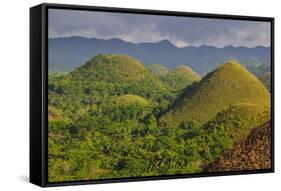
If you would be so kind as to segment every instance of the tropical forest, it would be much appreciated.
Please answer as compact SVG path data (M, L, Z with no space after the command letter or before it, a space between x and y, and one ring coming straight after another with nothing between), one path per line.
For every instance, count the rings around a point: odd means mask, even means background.
M143 177L226 172L267 169L271 169L271 96L270 71L264 71L254 62L249 63L244 60L229 59L217 62L203 72L199 69L195 71L188 63L175 63L173 67L167 67L160 63L145 63L134 56L127 54L108 53L94 55L79 65L67 71L49 70L48 77L48 181L52 182Z

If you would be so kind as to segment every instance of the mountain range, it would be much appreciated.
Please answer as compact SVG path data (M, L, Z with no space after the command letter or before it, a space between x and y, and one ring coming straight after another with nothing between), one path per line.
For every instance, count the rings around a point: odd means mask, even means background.
M228 46L221 48L205 45L197 47L194 46L178 47L174 45L168 40L163 40L158 42L140 43L132 43L116 38L106 40L102 39L73 36L74 37L52 38L48 39L48 55L49 71L60 71L69 72L82 65L94 56L100 54L125 54L130 55L146 65L157 64L161 64L170 69L178 65L186 65L202 76L215 69L219 65L230 59L234 59L238 61L258 77L270 71L270 47L257 46L253 48Z

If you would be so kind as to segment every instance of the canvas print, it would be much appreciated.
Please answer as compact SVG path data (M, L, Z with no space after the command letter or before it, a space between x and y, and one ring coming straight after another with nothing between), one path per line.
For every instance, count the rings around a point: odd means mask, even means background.
M48 182L57 182L162 176L173 175L187 175L224 172L233 172L271 169L271 27L270 22L261 21L197 17L141 14L48 8L48 161Z

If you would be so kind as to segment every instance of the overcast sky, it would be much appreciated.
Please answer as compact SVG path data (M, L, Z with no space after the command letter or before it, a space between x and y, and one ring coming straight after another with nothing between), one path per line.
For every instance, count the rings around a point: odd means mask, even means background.
M208 45L222 47L230 45L235 46L244 46L248 47L263 46L270 46L270 22L265 22L243 21L218 19L196 18L168 16L144 15L133 14L115 13L71 10L55 9L49 9L49 38L76 36L92 37L104 39L119 38L133 43L146 42L156 42L166 39L178 47L193 45L193 46Z

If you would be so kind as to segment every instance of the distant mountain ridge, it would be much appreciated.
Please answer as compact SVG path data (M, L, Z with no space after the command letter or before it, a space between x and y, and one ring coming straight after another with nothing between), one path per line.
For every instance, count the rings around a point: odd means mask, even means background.
M94 38L89 38L74 36L73 37L51 38L48 40L49 44L49 53L48 57L49 65L49 70L54 71L70 71L82 65L88 60L99 54L127 54L139 60L146 65L155 64L161 64L168 68L173 68L178 65L189 63L189 67L196 72L202 75L204 75L214 69L219 65L230 59L235 59L244 65L250 65L250 68L255 67L251 70L255 71L259 67L270 64L270 47L265 47L259 46L252 48L227 46L223 48L219 48L212 46L208 46L204 45L199 47L190 46L179 48L167 40L156 42L131 43L117 38L106 40Z

